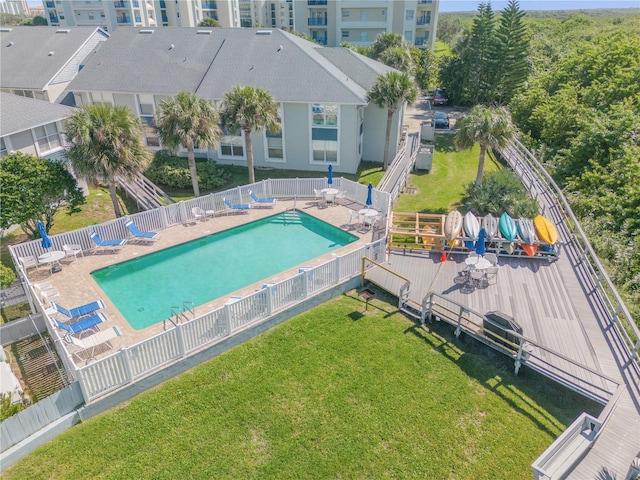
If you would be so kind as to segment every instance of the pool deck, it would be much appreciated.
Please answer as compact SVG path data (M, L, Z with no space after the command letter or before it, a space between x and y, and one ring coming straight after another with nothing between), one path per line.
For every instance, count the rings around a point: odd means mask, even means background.
M113 348L100 353L96 358L108 355L122 347L132 345L162 332L164 321L140 330L133 329L91 276L93 271L131 259L257 220L294 208L294 201L278 201L273 208L252 208L248 212L217 216L203 220L196 220L162 230L159 238L155 241L143 242L132 240L114 252L109 251L85 252L84 258L80 256L75 261L73 257L62 260L63 270L52 275L45 266L29 272L29 278L32 283L49 281L60 293L60 298L54 301L69 309L99 299L105 300L106 308L104 312L109 320L100 330L116 325L122 335L110 341ZM259 289L266 282L277 282L296 274L300 265L316 266L326 262L337 256L361 247L372 241L373 229L365 230L349 224L350 210L359 210L364 206L347 200L333 206L319 207L314 201L298 200L295 205L297 209L333 225L358 237L357 241L285 271L268 277L232 293L195 307L195 315L199 316L223 306L231 295L245 296ZM184 299L176 299L176 305L180 305ZM171 324L167 321L167 328L172 328Z

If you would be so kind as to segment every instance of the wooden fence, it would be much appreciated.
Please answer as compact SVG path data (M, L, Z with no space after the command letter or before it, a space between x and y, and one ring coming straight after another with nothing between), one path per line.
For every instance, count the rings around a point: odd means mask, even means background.
M4 451L35 433L46 426L73 411L85 402L78 382L74 382L63 389L32 405L28 408L8 418L0 423L0 451Z

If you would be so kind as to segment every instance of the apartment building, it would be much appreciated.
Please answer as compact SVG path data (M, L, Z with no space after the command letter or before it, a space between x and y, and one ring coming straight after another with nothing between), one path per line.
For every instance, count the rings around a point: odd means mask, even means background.
M296 31L305 33L321 44L329 46L339 46L343 41L358 46L370 46L379 34L393 32L402 35L408 44L423 48L434 48L439 0L295 0L294 5L294 27Z
M30 16L31 14L29 6L26 0L5 0L0 3L0 12L3 13L13 15Z
M324 172L330 163L336 172L355 173L361 160L382 162L386 135L387 111L369 103L367 93L378 77L392 69L346 48L325 48L279 29L221 28L119 28L87 62L68 88L75 95L76 105L102 103L127 106L146 124L145 137L148 148L157 149L161 147L153 122L161 101L183 90L192 91L198 96L212 100L219 108L227 92L237 85L254 85L268 90L279 104L280 133L252 132L252 139L255 166ZM197 155L215 160L220 163L247 166L245 133L225 131L219 146L215 149L197 150ZM389 148L392 158L399 140L404 109L400 109L394 115Z
M147 27L170 26L195 27L205 18L214 18L220 27L268 27L304 33L323 45L338 46L343 42L365 46L370 45L380 33L394 32L402 35L409 44L425 48L434 48L439 0L117 0L113 1L93 0L45 0L43 3L49 26L100 26L110 32L121 26Z

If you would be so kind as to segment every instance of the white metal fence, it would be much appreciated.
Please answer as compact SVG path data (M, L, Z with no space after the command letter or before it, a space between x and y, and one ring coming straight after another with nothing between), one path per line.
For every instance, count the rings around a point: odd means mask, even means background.
M68 372L79 381L85 401L90 402L178 360L233 334L249 325L265 319L328 288L339 284L360 273L362 256L381 260L385 256L386 236L379 240L254 293L152 337L85 366L77 367L61 341L55 342ZM222 213L227 208L222 198L227 197L233 204L250 202L249 189L258 195L298 201L316 197L314 190L326 187L326 179L274 179L243 186L139 213L131 216L142 230L158 231L193 220L192 207L197 207ZM61 251L64 244L79 244L84 251L94 248L88 235L94 230L104 238L128 238L124 217L101 224L52 236L53 248ZM340 177L334 179L333 187L346 192L345 198L364 205L368 192L367 186ZM30 255L38 256L44 252L38 239L9 247L15 263L19 264L18 257ZM389 194L374 189L372 193L373 207L387 217L390 209ZM52 338L60 340L59 333L49 318L48 327ZM31 299L36 298L26 276L24 280ZM34 301L33 308L48 317L42 305Z

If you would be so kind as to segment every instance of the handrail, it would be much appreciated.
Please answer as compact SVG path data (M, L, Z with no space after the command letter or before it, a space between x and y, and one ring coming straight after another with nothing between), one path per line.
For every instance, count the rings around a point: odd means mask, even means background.
M581 227L562 191L553 179L539 162L519 140L515 139L511 146L521 154L524 154L524 159L517 155L516 164L511 166L517 174L518 161L528 162L533 174L543 178L553 189L552 194L556 202L562 207L564 216L571 221L574 237L582 243L582 260L587 262L595 277L596 287L607 301L607 306L614 324L625 340L626 345L632 357L636 362L640 362L640 331L629 311L599 260L588 239ZM504 154L506 149L502 150L503 155L511 164L513 156ZM617 328L617 322L622 319L623 324L622 328ZM635 340L628 334L627 327L634 334ZM617 305L612 304L609 295L613 296ZM603 287L603 281L610 291L610 295Z

